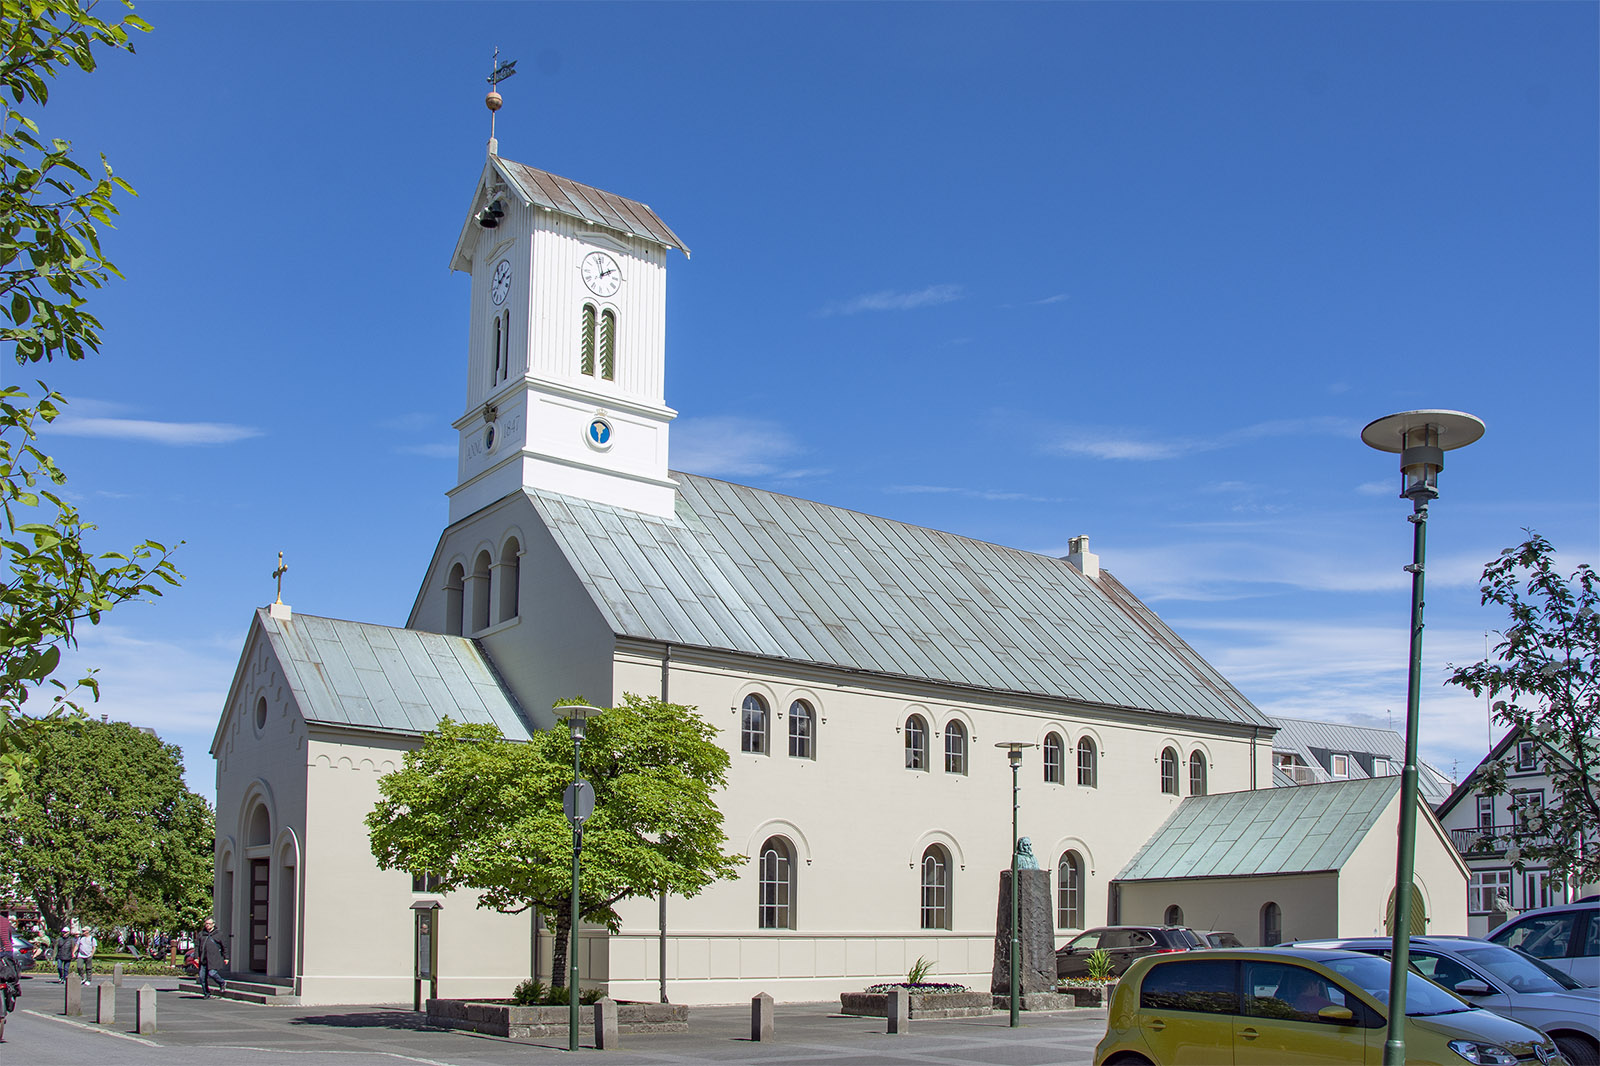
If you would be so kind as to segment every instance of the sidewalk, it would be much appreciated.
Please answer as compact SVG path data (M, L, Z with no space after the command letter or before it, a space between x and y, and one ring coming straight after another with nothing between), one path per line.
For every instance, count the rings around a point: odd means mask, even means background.
M134 1036L135 991L144 979L128 979L117 995L117 1022L109 1027L94 1024L93 996L85 995L85 1018L63 1018L63 986L48 980L29 980L0 1047L0 1066L270 1066L335 1063L339 1066L390 1066L413 1062L427 1066L522 1066L573 1061L564 1040L512 1041L475 1034L424 1028L421 1015L396 1007L264 1007L170 990L158 994L159 1033ZM588 1042L578 1057L594 1066L615 1064L750 1063L788 1066L917 1063L945 1066L1028 1066L1091 1063L1093 1047L1105 1031L1105 1010L1090 1009L1023 1015L1023 1028L1009 1029L1007 1016L913 1022L907 1035L889 1036L883 1020L839 1016L837 1002L777 1005L775 1041L769 1044L749 1041L749 1005L693 1008L687 1033L623 1034L621 1050L598 1052Z

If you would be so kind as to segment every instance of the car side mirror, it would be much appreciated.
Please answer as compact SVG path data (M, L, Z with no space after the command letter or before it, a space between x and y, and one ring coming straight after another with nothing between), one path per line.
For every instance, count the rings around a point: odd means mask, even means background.
M1464 996L1486 996L1492 994L1492 990L1484 981L1476 979L1468 979L1457 983L1452 988L1458 994Z
M1318 1012L1318 1016L1321 1020L1348 1024L1354 1020L1354 1013L1350 1008L1336 1005L1331 1005L1321 1008Z

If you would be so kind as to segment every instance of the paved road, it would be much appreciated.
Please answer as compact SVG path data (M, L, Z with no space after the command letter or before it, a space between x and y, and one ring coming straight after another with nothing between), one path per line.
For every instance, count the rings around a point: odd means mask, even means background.
M572 1061L564 1040L515 1041L423 1027L418 1014L392 1007L264 1007L224 1000L208 1000L170 988L159 992L160 1032L145 1037L132 1034L136 977L118 992L116 1025L95 1025L92 996L85 995L86 1018L63 1017L63 987L51 979L37 978L24 983L24 994L0 1044L0 1066L403 1066L525 1066ZM594 1066L711 1063L775 1066L896 1066L913 1063L940 1066L1035 1066L1091 1063L1093 1047L1104 1031L1105 1011L1089 1009L1023 1016L1024 1027L1010 1030L1006 1015L913 1023L909 1035L888 1036L882 1020L838 1017L836 1004L778 1005L774 1044L749 1042L749 1006L694 1008L688 1033L623 1034L623 1049L603 1053L586 1046L580 1057Z

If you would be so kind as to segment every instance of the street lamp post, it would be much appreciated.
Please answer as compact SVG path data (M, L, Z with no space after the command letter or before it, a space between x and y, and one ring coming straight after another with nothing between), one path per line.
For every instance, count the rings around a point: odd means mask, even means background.
M1425 540L1429 503L1438 496L1437 477L1443 466L1443 452L1472 444L1484 434L1484 424L1474 416L1458 411L1424 410L1398 413L1376 420L1362 429L1362 441L1377 450L1401 454L1402 497L1412 500L1414 540L1413 563L1405 568L1412 574L1411 624L1404 767L1402 775L1392 933L1389 1018L1383 1059L1385 1066L1403 1066L1405 1059L1405 1017L1418 785L1418 732L1420 712L1420 679L1424 600Z
M1036 745L1002 741L995 747L1006 750L1012 773L1012 816L1010 945L1009 956L1009 1027L1020 1027L1019 999L1020 971L1019 894L1017 851L1018 846L1019 772L1023 749Z
M587 719L599 713L601 709L584 704L557 704L553 709L556 715L567 719L574 744L573 784L564 793L564 811L573 829L572 884L569 959L569 1051L577 1051L579 1047L580 1011L579 996L580 970L578 954L579 930L580 859L582 844L582 825L594 809L594 792L592 786L581 777L581 745L585 736Z

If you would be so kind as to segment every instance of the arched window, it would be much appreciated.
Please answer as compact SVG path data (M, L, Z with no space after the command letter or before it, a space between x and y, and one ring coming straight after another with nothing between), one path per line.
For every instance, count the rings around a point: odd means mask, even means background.
M1074 851L1070 850L1062 854L1057 866L1057 924L1060 929L1081 929L1084 925L1083 894L1083 865L1080 856Z
M1270 947L1279 944L1282 938L1282 923L1281 908L1274 902L1268 902L1261 907L1260 914L1260 944L1264 947Z
M591 377L595 374L596 330L597 310L593 304L584 304L582 310L580 349L580 373Z
M600 378L612 382L615 378L616 328L616 315L610 308L601 313L600 322L599 350Z
M503 352L504 356L501 365L501 381L507 380L509 376L511 343L510 328L510 309L502 311L500 327L504 341Z
M809 704L802 700L796 700L790 705L788 722L789 754L792 758L815 759L815 715Z
M967 733L963 724L959 722L953 721L947 724L945 731L945 773L965 775L967 771Z
M1078 743L1077 748L1077 781L1080 786L1093 788L1097 786L1097 749L1094 741L1088 737L1082 737Z
M906 721L904 727L905 749L905 764L907 768L926 771L929 767L927 731L925 720L919 715L912 714Z
M520 548L517 540L513 537L508 539L502 548L499 575L499 608L497 621L506 621L517 616L519 608L520 564Z
M741 710L741 750L745 752L764 754L769 751L768 738L769 717L767 705L760 695L752 693L745 697Z
M921 866L921 891L920 924L922 929L951 929L951 871L949 854L942 845L934 844L927 848L923 856Z
M502 380L505 353L503 325L502 318L497 314L494 319L493 334L493 364L491 380L491 384L496 384Z
M1207 792L1207 769L1205 756L1200 750L1192 752L1189 761L1189 772L1190 796L1205 796Z
M1179 780L1178 771L1179 761L1177 753L1173 748L1169 747L1162 751L1160 760L1161 774L1161 789L1163 793L1175 795L1179 794Z
M491 556L487 551L481 551L477 558L472 577L472 632L476 633L485 629L491 624L490 595Z
M1180 906L1175 904L1167 906L1164 916L1163 924L1166 926L1182 926L1184 923L1183 916L1183 912Z
M445 611L444 632L449 635L459 635L463 634L464 618L464 595L465 573L464 568L458 563L451 568L445 587Z
M764 929L795 929L795 881L796 869L792 847L785 838L776 836L764 841L759 854L759 890L758 927Z
M1046 735L1043 746L1043 775L1046 782L1059 784L1064 783L1064 758L1063 741L1059 734L1052 732Z

